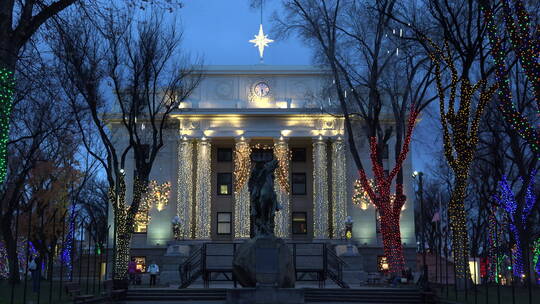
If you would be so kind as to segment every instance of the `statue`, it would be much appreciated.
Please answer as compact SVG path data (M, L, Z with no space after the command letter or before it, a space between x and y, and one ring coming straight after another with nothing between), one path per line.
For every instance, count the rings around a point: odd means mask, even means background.
M295 273L292 255L285 241L274 236L274 221L275 213L281 209L274 188L274 172L278 165L277 159L267 162L256 162L249 179L248 186L250 194L251 214L254 230L254 236L237 247L233 261L233 273L238 282L244 287L271 286L282 288L292 288L295 284Z
M278 165L278 160L273 160L265 163L261 162L257 162L251 173L248 185L250 194L251 214L254 224L255 236L274 236L274 222L275 212L281 209L274 190L274 172Z

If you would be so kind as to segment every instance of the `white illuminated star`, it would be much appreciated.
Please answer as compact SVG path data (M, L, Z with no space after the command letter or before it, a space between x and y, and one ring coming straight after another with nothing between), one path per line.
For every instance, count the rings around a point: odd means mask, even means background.
M270 39L264 34L262 25L261 23L258 35L255 35L255 38L249 41L250 42L256 44L253 46L258 47L261 59L263 58L264 48L265 47L267 47L269 43L273 42L274 41Z

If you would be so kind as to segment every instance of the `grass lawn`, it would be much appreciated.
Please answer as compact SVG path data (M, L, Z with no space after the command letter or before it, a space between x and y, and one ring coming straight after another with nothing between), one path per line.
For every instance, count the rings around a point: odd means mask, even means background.
M506 286L489 286L487 289L485 285L483 286L476 286L476 290L473 288L466 293L462 291L455 292L453 286L450 286L448 292L448 297L446 288L443 286L435 289L440 298L446 300L453 302L472 304L510 304L514 303L519 304L529 304L529 291L527 288L519 287L514 287L514 297L512 294L512 287ZM540 303L540 287L536 286L532 288L532 303Z
M52 282L52 289L50 282L42 280L41 283L41 288L39 296L39 304L51 304L56 303L60 304L73 302L69 296L65 293L65 289L63 287L66 282L63 282L62 287L60 286L60 282L56 281ZM24 295L24 281L17 285L15 285L14 294L14 303L19 304L38 303L38 294L33 292L32 291L32 281L28 279L26 289L26 303L23 303ZM12 285L5 280L0 280L0 304L10 304L12 288ZM99 294L98 287L98 281L96 280L95 290L92 280L88 282L88 293L86 293L86 280L81 280L81 293L86 294ZM49 296L51 289L52 291L52 298L49 302ZM74 282L78 282L76 279Z

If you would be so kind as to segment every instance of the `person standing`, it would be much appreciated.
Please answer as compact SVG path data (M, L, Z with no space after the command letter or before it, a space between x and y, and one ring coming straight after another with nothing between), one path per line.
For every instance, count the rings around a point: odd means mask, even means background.
M153 261L152 262L150 266L149 265L148 271L150 274L150 286L155 286L156 284L156 280L157 276L159 273L159 268L157 264Z
M132 258L130 262L128 264L129 284L133 284L135 283L136 275L136 266L137 266L134 258Z
M39 269L38 264L35 257L32 256L29 265L28 263L28 268L31 272L33 291L33 292L37 293L39 292L40 282L40 273Z

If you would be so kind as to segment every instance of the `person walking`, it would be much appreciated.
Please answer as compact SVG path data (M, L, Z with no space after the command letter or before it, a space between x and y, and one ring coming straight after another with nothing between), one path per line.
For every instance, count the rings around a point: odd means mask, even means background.
M131 284L135 284L136 274L136 263L134 258L132 258L128 265L129 283Z
M156 280L157 276L159 273L159 268L157 264L153 261L152 262L150 266L149 265L148 271L150 274L150 286L156 286Z
M28 265L28 269L31 271L32 283L33 292L37 293L39 292L40 282L40 273L37 261L36 262L36 257L32 256L29 264Z

